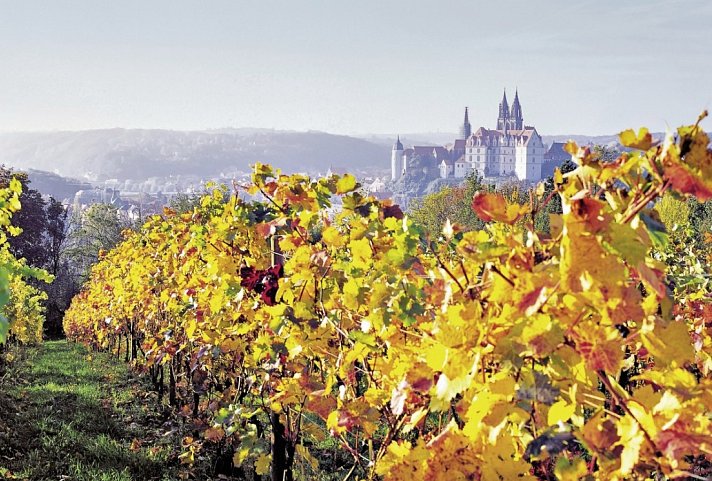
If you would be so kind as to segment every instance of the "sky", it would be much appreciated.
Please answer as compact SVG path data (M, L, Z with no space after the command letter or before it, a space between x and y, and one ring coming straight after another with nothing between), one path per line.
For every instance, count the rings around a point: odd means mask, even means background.
M712 107L712 1L706 0L538 0L409 0L111 0L0 0L0 131L73 130L103 128L162 128L179 130L251 127L323 131L340 134L457 132L466 105L473 125L493 128L504 88L510 101L518 88L525 123L536 126L541 134L609 134L644 125L658 131L695 121L701 111Z

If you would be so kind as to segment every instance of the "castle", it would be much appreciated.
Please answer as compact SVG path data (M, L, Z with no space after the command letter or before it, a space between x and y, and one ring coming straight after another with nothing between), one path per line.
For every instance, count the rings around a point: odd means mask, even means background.
M416 157L438 170L441 178L463 178L473 172L485 178L508 177L534 182L542 179L542 164L544 160L545 146L541 137L533 126L524 125L521 106L517 91L510 111L505 91L500 106L495 130L479 127L473 134L466 106L464 120L459 132L459 137L451 146L414 146L405 150L399 136L393 147L391 159L391 178L396 181L407 174L409 166Z

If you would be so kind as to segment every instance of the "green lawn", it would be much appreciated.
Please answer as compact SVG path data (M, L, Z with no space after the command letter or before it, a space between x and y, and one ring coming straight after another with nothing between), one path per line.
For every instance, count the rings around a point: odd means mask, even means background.
M89 353L81 346L63 341L52 341L27 350L22 359L18 359L0 387L2 402L0 406L0 479L101 481L164 480L178 479L173 436L162 436L162 419L157 413L157 403L144 391L137 388L138 384L130 375L125 364L116 361L102 353Z

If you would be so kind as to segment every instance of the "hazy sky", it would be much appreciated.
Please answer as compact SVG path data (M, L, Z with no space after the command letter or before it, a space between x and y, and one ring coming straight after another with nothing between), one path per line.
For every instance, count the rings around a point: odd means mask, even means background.
M494 127L498 103L506 86L510 102L518 86L525 120L543 134L566 133L603 134L645 124L657 130L695 120L701 109L712 108L712 0L602 0L579 2L572 0L485 1L473 0L201 0L0 0L0 131L78 129L116 127L195 129L230 127L259 127L351 133L456 131L466 104L473 124Z

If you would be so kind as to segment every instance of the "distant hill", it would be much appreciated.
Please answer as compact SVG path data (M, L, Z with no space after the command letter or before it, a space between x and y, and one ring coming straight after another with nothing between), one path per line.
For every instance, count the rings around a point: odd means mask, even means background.
M38 191L43 194L51 196L60 201L67 199L72 200L77 192L81 190L88 190L93 188L91 184L74 179L63 177L53 173L32 169L26 169L30 183L30 187Z
M618 134L610 135L589 136L577 134L563 134L561 135L542 135L543 140L547 145L551 145L554 142L567 142L571 139L580 145L593 145L616 146L619 142ZM659 133L653 133L654 138L663 138L663 134Z
M187 131L120 129L102 130L0 134L0 163L22 169L31 168L91 181L115 178L120 180L177 175L213 176L227 170L249 170L249 165L258 161L272 164L288 172L322 172L331 167L337 170L388 169L391 147L352 137L316 132L298 132L257 129L225 129L213 131Z
M367 134L359 137L367 141L377 144L392 147L395 141L398 135L403 143L407 148L413 145L443 145L452 144L457 137L457 134L453 132L425 132L423 133L411 133L389 134Z
M613 146L617 145L619 141L618 134L604 135L563 134L545 135L540 133L544 142L549 146L554 142L566 142L572 139L580 145L606 145ZM439 132L433 132L429 133L422 133L400 134L400 138L406 147L413 145L444 145L451 144L457 136L455 134L451 134ZM397 134L373 134L363 136L362 138L371 142L383 145L392 145ZM665 134L661 132L655 132L652 137L663 140Z

